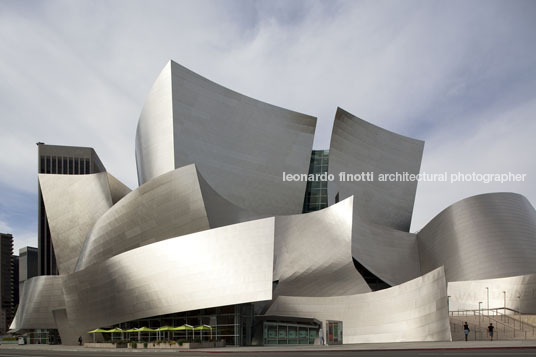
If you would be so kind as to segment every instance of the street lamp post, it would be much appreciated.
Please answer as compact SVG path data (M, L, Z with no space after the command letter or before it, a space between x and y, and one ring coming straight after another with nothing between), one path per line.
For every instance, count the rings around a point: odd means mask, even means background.
M489 307L489 287L486 287L487 293L487 311L488 319L488 323L490 322L490 318L489 316L490 312Z
M479 302L479 327L481 327L481 304L484 302Z
M523 327L522 323L521 308L521 296L519 296L517 297L519 302L518 307L518 311L520 323L520 327L521 331Z
M506 291L503 291L504 297L504 315L506 315Z

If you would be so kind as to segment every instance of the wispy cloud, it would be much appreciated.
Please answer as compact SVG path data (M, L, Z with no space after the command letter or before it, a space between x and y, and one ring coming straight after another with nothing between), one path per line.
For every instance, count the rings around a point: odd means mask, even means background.
M476 170L490 172L512 170L535 173L535 165L529 154L534 149L529 133L534 130L536 79L536 50L533 44L535 1L527 1L156 1L37 1L27 2L5 1L0 3L0 140L2 147L0 158L0 193L9 192L15 202L36 194L36 142L94 147L111 172L133 188L137 184L134 157L134 135L138 116L149 88L165 63L172 59L225 86L258 99L316 116L319 120L315 148L328 147L335 107L340 106L364 119L391 130L427 141L422 169L428 171ZM420 184L418 192L413 229L417 229L453 200L488 190L515 191L526 195L533 203L536 199L534 178L523 184L494 186L477 184L461 185ZM35 208L27 209L24 223L7 204L0 207L15 233L35 230Z

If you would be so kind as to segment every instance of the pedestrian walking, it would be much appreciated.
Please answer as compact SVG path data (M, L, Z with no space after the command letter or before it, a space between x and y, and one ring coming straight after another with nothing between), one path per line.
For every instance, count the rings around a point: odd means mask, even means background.
M493 341L493 333L494 327L492 323L490 323L489 327L488 325L488 330L490 338L490 341Z
M467 321L466 321L463 326L464 329L465 341L468 341L468 336L470 331Z

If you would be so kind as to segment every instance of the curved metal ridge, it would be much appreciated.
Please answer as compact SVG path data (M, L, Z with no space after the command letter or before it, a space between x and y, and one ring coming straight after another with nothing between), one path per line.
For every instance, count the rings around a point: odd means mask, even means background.
M427 274L392 288L370 293L343 296L323 297L300 297L280 296L276 298L265 315L288 316L314 318L321 321L334 320L343 322L343 343L398 342L423 341L451 341L447 301L446 282L443 268L439 268Z
M139 318L204 308L267 300L272 298L274 235L274 217L260 220L222 227L153 243L118 255L74 273L58 277L38 277L29 280L12 330L42 328L45 321L50 328L62 328L66 326L48 325L54 321L52 305L62 303L57 308L65 308L70 328L74 330L73 336L85 336L90 329ZM63 341L68 344L77 341Z
M269 216L301 213L306 182L283 182L282 173L307 174L316 122L316 118L258 101L223 87L171 61L159 76L150 92L139 119L136 137L136 154L140 184L173 169L194 163L209 185L225 199L237 206L256 213Z
M328 184L328 198L331 205L334 201L338 192L340 201L354 194L357 205L357 210L362 219L369 222L408 232L410 227L417 182L391 181L382 182L377 179L379 174L403 173L418 174L425 142L397 134L369 123L337 107L333 128L329 153L329 173L335 175L335 181ZM339 181L339 173L358 174L362 172L374 172L374 181Z
M15 317L10 326L10 330L18 331L22 329L53 329L57 328L52 311L57 309L61 309L65 307L65 303L63 291L63 282L64 276L59 276L39 276L31 278L24 282L24 287L19 300L19 303Z
M328 208L306 214L276 217L275 224L274 280L280 280L274 293L278 295L301 296L318 296L349 295L368 292L372 291L354 266L351 251L353 196Z
M524 196L513 193L490 193L470 197L455 203L440 213L425 226L418 234L419 248L422 272L427 272L439 266L445 266L447 281L477 280L522 275L536 272L536 210Z
M98 174L80 175L39 174L39 182L47 215L58 268L60 274L65 274L73 272L78 258L81 252L84 241L88 233L101 216L112 206L112 201L107 172L97 173Z
M91 265L105 260L123 252L155 242L187 234L206 230L210 228L199 184L195 165L190 165L162 175L139 187L128 194L99 218L88 235L76 267L77 272Z

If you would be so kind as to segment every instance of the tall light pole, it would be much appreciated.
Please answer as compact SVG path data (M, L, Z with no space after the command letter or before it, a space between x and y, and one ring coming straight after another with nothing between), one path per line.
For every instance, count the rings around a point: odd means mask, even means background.
M489 287L486 287L487 293L487 311L488 319L488 323L490 322L490 318L489 316L490 312L489 307Z
M504 297L504 315L506 315L506 291L503 291Z
M484 302L479 302L479 327L481 327L481 304Z

